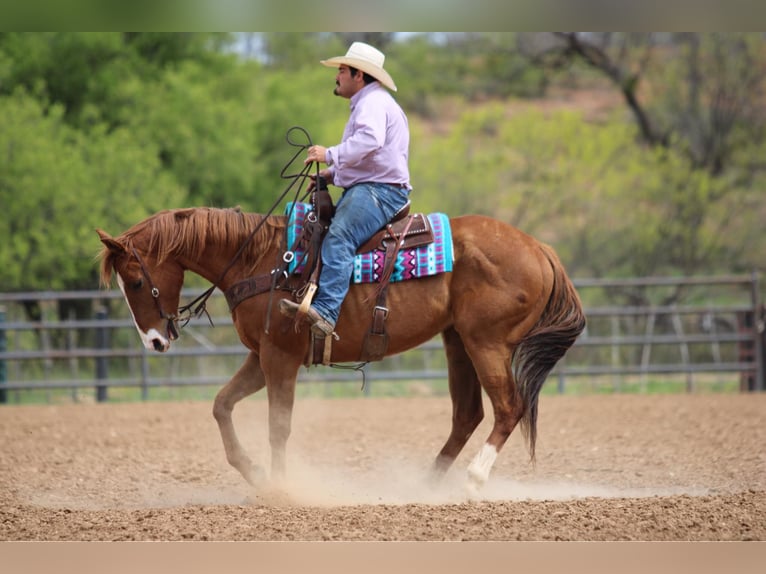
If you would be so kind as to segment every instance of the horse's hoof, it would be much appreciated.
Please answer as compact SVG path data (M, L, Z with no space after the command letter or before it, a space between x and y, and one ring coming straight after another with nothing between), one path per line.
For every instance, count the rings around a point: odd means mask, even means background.
M469 471L465 486L465 490L469 500L478 500L481 496L481 491L486 481L482 478Z
M249 470L245 473L243 475L245 479L251 487L255 487L260 486L268 482L268 477L265 470L261 467L256 465L252 465Z

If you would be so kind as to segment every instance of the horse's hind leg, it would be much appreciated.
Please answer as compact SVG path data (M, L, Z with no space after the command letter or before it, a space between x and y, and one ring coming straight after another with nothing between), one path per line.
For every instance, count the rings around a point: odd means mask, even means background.
M477 352L472 353L474 364L483 388L492 404L494 419L493 427L485 443L468 467L469 488L473 493L486 483L497 456L524 413L524 404L511 370L511 354L508 348L498 348L494 349L483 347Z
M259 390L265 386L265 377L260 365L259 357L251 352L233 378L219 391L214 402L213 414L218 424L228 462L239 471L251 486L264 477L265 473L260 467L254 466L237 438L232 419L232 409L237 402Z
M440 477L448 470L479 424L484 417L480 382L470 358L459 335L452 327L442 333L448 364L449 389L453 407L451 433L436 459L433 468L433 474L436 478Z

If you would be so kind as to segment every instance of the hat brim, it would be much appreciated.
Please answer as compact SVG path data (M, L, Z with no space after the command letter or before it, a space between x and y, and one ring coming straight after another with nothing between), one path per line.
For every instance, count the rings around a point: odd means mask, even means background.
M342 56L319 61L324 65L328 67L338 67L345 65L358 69L370 75L392 91L396 92L397 88L391 76L382 68L375 66L367 61L350 57Z

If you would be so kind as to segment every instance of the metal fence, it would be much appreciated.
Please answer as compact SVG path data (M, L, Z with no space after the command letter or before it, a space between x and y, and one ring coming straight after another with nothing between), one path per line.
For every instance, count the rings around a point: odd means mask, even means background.
M759 299L758 275L743 276L601 280L581 279L574 282L585 304L588 328L552 373L558 392L565 392L574 381L587 381L589 390L648 390L655 379L681 378L681 387L692 392L702 383L735 384L742 391L764 391L764 311ZM162 355L143 349L120 291L0 293L0 402L9 402L9 393L67 389L75 400L84 389L92 389L96 401L109 400L112 387L140 389L140 398L147 399L154 388L225 384L248 353L238 340L222 295L215 294L208 305L215 329L204 318L193 321L168 353ZM363 367L366 386L398 381L446 381L446 362L439 337L416 349ZM359 372L314 366L298 375L301 383L363 381ZM183 299L193 298L202 290L184 289Z

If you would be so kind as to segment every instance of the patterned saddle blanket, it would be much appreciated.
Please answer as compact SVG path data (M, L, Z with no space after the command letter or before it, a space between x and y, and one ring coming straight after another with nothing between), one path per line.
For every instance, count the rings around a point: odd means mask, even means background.
M390 281L395 282L424 277L446 272L451 272L454 258L451 229L448 217L441 213L433 213L426 216L432 230L434 238L433 242L417 247L400 249L396 259ZM354 271L352 275L352 283L379 283L384 270L385 250L375 249L368 252L357 254L354 261ZM286 212L289 216L287 227L287 245L291 247L302 232L305 216L313 209L310 203L295 202L295 209L291 201L286 207ZM296 249L294 260L288 265L288 273L302 273L303 267L304 253Z

